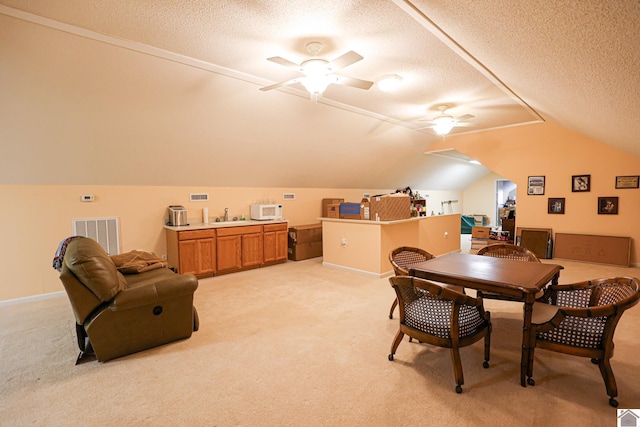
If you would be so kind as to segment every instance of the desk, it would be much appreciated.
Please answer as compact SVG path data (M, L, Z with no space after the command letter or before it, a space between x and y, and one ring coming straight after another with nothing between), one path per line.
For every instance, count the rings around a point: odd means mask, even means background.
M560 271L563 267L559 265L518 261L498 258L458 253L451 253L412 266L409 271L410 275L430 280L457 285L473 289L492 292L519 298L524 302L524 312L520 379L522 387L527 387L525 378L528 366L529 354L529 335L531 328L532 309L536 293L546 286L549 281L557 284Z

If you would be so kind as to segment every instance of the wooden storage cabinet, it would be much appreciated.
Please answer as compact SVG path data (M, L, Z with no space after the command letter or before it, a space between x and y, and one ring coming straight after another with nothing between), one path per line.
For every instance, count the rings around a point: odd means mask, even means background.
M201 278L269 265L286 262L288 253L288 224L284 223L247 225L190 230L182 230L166 229L167 251L168 266L181 274L191 273Z
M263 261L266 265L268 263L285 262L288 256L288 226L285 222L280 224L272 224L264 225L263 254Z
M201 230L175 231L166 229L167 247L167 252L168 266L176 270L181 274L193 274L200 278L213 276L216 271L216 230L211 229Z
M222 273L236 271L242 269L261 266L263 260L263 232L261 224L254 226L243 226L222 228L218 229L217 238L217 272Z

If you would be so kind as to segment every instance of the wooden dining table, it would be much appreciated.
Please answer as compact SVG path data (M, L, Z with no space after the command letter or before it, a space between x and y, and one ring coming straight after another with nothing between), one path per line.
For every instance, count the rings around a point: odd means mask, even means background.
M457 285L467 288L495 293L502 295L516 298L524 303L524 312L520 374L521 386L527 387L526 375L529 361L529 336L531 329L532 311L537 293L541 290L550 282L557 285L562 266L553 264L529 262L469 254L457 253L450 253L418 264L412 265L409 269L409 275L429 280Z

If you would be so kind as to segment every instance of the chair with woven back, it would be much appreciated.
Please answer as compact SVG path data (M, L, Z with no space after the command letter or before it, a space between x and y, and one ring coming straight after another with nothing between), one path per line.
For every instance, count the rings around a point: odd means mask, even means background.
M397 276L409 276L409 266L426 261L435 257L435 256L425 250L415 247L402 246L404 247L399 247L391 251L389 255L389 260L394 270L394 274ZM389 318L393 320L393 313L399 301L395 298L394 300L389 313Z
M544 296L534 304L532 314L532 329L530 333L527 380L530 385L534 385L533 374L534 352L536 347L566 354L591 358L592 363L598 364L609 398L609 404L614 407L619 406L616 398L618 393L615 379L610 362L614 349L613 337L617 324L625 310L637 304L640 300L639 279L631 277L614 277L561 285L550 285L545 290Z
M494 257L499 258L530 262L541 262L537 256L531 251L524 247L506 243L498 243L482 247L477 251L477 255ZM519 299L514 299L514 298L485 291L478 291L478 295L484 298L512 301L522 301Z
M489 312L484 310L482 298L473 298L449 287L422 279L409 276L398 276L388 279L395 290L399 304L400 317L398 331L393 341L388 359L393 362L395 353L405 334L416 339L420 342L451 349L457 393L461 393L464 380L459 348L470 345L484 338L484 368L489 368L491 324Z

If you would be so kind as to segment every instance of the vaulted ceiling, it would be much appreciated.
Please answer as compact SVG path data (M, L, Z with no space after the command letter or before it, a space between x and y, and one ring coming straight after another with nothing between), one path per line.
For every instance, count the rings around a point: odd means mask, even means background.
M1 106L5 141L12 141L10 164L3 164L2 183L40 182L56 161L73 160L80 166L57 180L61 184L106 184L387 188L461 189L488 172L484 167L424 154L438 137L428 125L444 104L452 116L473 115L465 127L454 128L452 135L548 120L640 157L640 4L637 0L516 2L505 0L462 1L414 0L217 1L207 0L134 2L125 0L93 1L81 0L0 0L0 87L7 96ZM384 75L395 74L403 78L397 92L382 92L376 83L368 90L331 84L316 103L299 83L266 92L259 88L301 76L299 72L266 59L277 56L298 64L310 56L305 47L312 40L324 44L320 56L330 60L355 50L363 59L339 71L344 76L375 82ZM17 167L38 148L47 161L32 161L29 177L21 176L26 166ZM27 113L40 126L28 127Z

